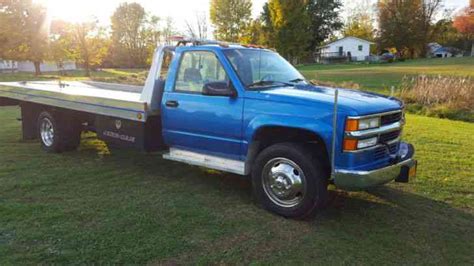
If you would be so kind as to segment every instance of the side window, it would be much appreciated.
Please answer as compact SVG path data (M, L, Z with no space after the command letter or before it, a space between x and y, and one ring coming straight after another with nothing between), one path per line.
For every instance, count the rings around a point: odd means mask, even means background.
M165 81L167 78L169 70L169 68L173 58L173 53L168 51L165 51L163 55L163 60L159 75L159 79Z
M201 93L205 84L210 83L228 83L229 80L225 71L215 54L211 52L195 51L193 52L187 52L183 55L180 66L178 71L178 75L175 86L175 91L182 92Z
M358 48L359 51L363 51L363 45L359 45Z

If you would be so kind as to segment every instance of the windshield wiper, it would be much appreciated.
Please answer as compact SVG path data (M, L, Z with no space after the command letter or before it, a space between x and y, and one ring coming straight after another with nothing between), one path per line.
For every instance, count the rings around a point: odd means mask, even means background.
M263 88L276 85L290 86L294 88L295 84L287 83L287 82L268 80L262 80L255 82L247 86L250 90L251 89Z
M298 78L288 81L292 83L307 82L305 79L301 78Z

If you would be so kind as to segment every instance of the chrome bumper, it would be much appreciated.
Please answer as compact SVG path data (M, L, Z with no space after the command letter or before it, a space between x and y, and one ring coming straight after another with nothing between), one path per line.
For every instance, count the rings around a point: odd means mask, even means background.
M399 162L389 166L382 168L369 171L357 171L340 169L336 169L333 179L335 185L340 188L348 190L360 190L385 184L396 179L401 179L407 182L408 180L409 169L416 167L417 161L413 157L414 151L413 146L403 143L401 143L408 146L409 152L401 157ZM401 170L406 169L406 172ZM403 177L402 175L407 175Z

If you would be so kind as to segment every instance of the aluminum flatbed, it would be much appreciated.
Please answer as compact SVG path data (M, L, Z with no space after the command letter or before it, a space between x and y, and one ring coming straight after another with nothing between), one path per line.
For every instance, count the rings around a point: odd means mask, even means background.
M141 100L143 87L119 84L106 83L86 81L82 82L74 81L69 82L49 81L33 81L31 82L8 82L0 83L0 97L63 108L73 110L142 122L146 121L148 113L147 102Z

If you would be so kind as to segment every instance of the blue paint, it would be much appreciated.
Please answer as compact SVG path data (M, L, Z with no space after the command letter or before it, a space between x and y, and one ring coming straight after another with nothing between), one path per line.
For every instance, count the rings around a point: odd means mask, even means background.
M175 56L171 64L163 96L162 107L163 136L167 145L235 159L246 160L248 150L253 141L256 132L263 127L276 126L308 130L318 135L330 150L333 132L332 127L334 96L335 90L332 88L300 84L293 87L281 85L258 91L252 91L245 87L235 69L223 52L229 49L252 49L239 46L223 47L217 45L177 47ZM339 102L336 149L336 168L359 170L370 170L389 165L389 158L374 160L374 150L358 153L346 153L342 151L342 143L345 123L347 116L360 116L402 109L402 102L377 94L345 89L341 89L339 95ZM204 51L212 53L216 56L224 69L237 94L236 98L215 96L208 96L197 93L185 93L175 91L176 82L181 59L185 53L192 51ZM179 101L179 107L169 107L165 104L169 101Z

